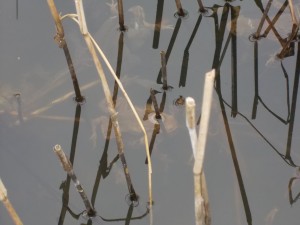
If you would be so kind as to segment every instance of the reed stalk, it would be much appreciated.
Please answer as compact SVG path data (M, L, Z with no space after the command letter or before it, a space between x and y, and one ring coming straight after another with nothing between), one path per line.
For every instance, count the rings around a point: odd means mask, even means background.
M265 21L266 18L268 18L268 15L267 15L271 6L273 0L269 0L265 9L262 17L257 30L255 33L254 38L258 39L260 36L261 30ZM271 21L272 27L273 25Z
M49 7L55 23L57 33L54 39L58 44L60 48L63 48L66 59L71 76L75 93L76 96L75 99L78 102L83 102L85 98L81 95L81 93L75 71L71 57L67 44L64 37L64 30L61 21L61 19L58 13L55 5L53 0L47 0L48 4ZM82 11L78 17L78 18L81 22L81 24L85 24L85 19L84 14ZM76 8L79 8L82 0L75 0L76 4ZM81 30L86 28L80 27Z
M186 99L186 124L188 128L190 135L195 161L193 170L194 174L194 184L195 206L195 217L196 225L209 225L211 222L208 197L206 184L205 177L203 170L203 163L207 137L210 114L214 81L215 76L215 72L214 68L211 72L206 73L204 87L202 105L202 109L200 123L198 138L197 139L195 128L195 103L193 99L189 98Z
M203 2L202 4L202 0L197 0L197 1L199 5L199 11L203 13L205 13L207 11L204 7Z
M214 83L215 75L215 69L214 69L205 74L205 79L202 104L202 109L200 123L198 138L197 145L197 151L195 160L194 173L196 174L200 174L202 170L205 150L207 138L208 128L210 116L212 97Z
M169 89L168 88L167 79L167 75L166 60L166 55L165 51L161 51L160 53L161 57L161 67L163 82L163 87L161 87L165 90Z
M161 117L157 101L155 95L155 89L154 91L151 87L150 92L150 94L152 102L155 112L155 118L157 119L161 119Z
M118 9L119 19L120 31L126 31L126 26L124 24L124 15L123 6L123 2L122 0L118 0Z
M89 37L84 39L89 39L88 42L94 44L94 45L104 61L118 85L129 105L142 131L144 136L144 143L146 151L146 153L148 161L148 179L149 199L150 219L151 225L152 223L152 203L153 205L152 196L152 166L150 153L148 143L148 139L146 131L140 118L137 112L123 86L121 82L114 71L114 70L103 52L97 43L87 30L85 31L88 33L83 33L84 36L88 36ZM66 15L61 17L61 19L68 17L72 19L78 24L80 22L76 19L77 15L75 14L68 14ZM97 70L103 71L102 67L97 57L96 58L97 63L95 63ZM99 76L100 78L105 75L100 73ZM54 6L53 0L48 0L46 1L51 1ZM97 55L94 52L93 55ZM89 44L88 46L93 46Z
M177 9L177 12L179 16L184 17L185 15L184 11L182 7L181 2L180 0L175 0L176 5Z
M114 130L117 144L118 150L119 155L122 162L123 167L130 195L130 199L133 201L138 201L138 197L135 192L131 182L127 165L124 154L124 146L122 138L121 132L118 121L118 114L115 110L114 105L108 83L105 76L102 66L98 58L97 53L95 49L92 41L88 33L83 34L83 36L86 42L88 48L92 57L98 73L101 82L105 97L108 109Z
M186 99L186 125L188 129L190 137L193 153L194 158L196 158L196 152L197 140L197 136L195 122L195 106L196 106L194 98L188 97Z
M53 149L55 153L58 157L61 163L63 168L68 174L72 180L77 190L81 197L86 208L87 215L92 217L96 215L96 212L92 206L82 186L77 178L75 173L74 172L72 165L70 161L66 156L63 150L60 145L55 145Z
M196 224L199 225L210 225L211 223L211 219L210 215L208 195L205 176L204 172L203 170L199 176L194 175L194 182L195 190L194 188L195 196L195 206ZM195 102L193 98L187 96L186 101L186 125L189 131L192 147L194 158L196 158L197 135L196 133L195 124Z
M0 200L4 205L13 221L14 221L15 225L23 225L23 224L20 218L16 212L14 208L8 198L7 191L1 179L0 180Z
M293 0L288 0L290 11L293 24L293 26L297 26L298 22L297 23L297 18L296 18L293 4Z
M92 54L94 62L100 78L102 80L103 76L106 81L101 64L94 50L93 44L104 61L115 80L119 86L119 87L127 101L144 135L144 141L148 163L148 176L149 200L150 214L152 214L152 212L151 208L153 203L152 198L152 166L150 153L148 143L148 139L146 131L140 118L137 112L123 86L107 58L97 43L87 30L87 33L84 33L83 35L88 44L89 49L91 48L93 54ZM66 15L68 16L72 19L79 24L79 21L75 18L73 14L71 15Z

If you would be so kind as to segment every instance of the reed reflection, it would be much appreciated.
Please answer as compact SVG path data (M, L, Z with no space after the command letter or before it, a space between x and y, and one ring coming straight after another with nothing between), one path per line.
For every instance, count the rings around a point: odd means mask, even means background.
M163 12L164 0L157 0L157 5L156 16L154 30L153 43L152 47L154 48L152 49L157 49L159 45L160 32L161 28L162 18Z
M187 72L188 68L189 56L189 50L192 43L194 39L200 25L202 18L202 14L200 14L194 28L190 38L184 51L182 63L181 70L179 85L179 87L185 87L186 81Z
M172 35L166 52L165 57L166 64L167 64L169 57L173 48L174 44L176 40L177 35L181 25L181 18L178 18ZM158 74L157 79L157 81L156 79L157 84L162 84L162 72L161 68Z
M300 44L298 41L298 47L296 64L295 69L294 81L293 90L291 107L291 111L289 125L288 131L287 144L285 157L292 162L293 162L291 156L291 148L293 132L295 118L296 106L298 94L299 79L300 71Z
M293 132L296 110L296 105L298 93L299 79L299 75L300 71L299 68L300 64L299 53L299 42L298 45L297 56L295 68L294 82L293 86L292 95L292 99L290 100L289 76L284 66L283 60L280 63L282 73L285 80L286 94L286 102L287 114L286 118L282 118L278 113L274 112L267 104L259 94L259 84L258 79L259 81L258 58L259 58L258 53L258 45L257 41L254 41L254 97L252 111L252 119L256 119L257 114L258 102L273 116L279 121L284 124L288 125L287 142L286 147L285 154L280 153L280 151L276 149L276 152L290 165L294 167L296 166L291 156L291 151Z
M295 175L294 176L290 178L288 185L289 199L289 203L290 201L291 206L296 202L297 202L300 197L300 192L297 193L295 197L293 194L293 190L292 190L296 183L299 183L300 176L299 175L299 167L298 167Z
M135 205L131 204L128 209L127 215L126 218L110 218L110 219L100 216L99 216L103 221L108 222L112 222L125 221L125 225L129 225L130 223L130 221L134 220L138 220L142 219L148 215L150 211L147 207L147 209L146 212L139 216L132 217L133 210Z
M160 115L163 113L166 101L166 91L164 91L161 102L160 101L160 105L159 109L158 106L154 106L153 102L153 95L159 93L161 93L155 90L154 91L151 97L151 93L146 103L145 111L144 120L148 120L149 119L154 125L153 124L153 129L149 145L150 156L151 156L156 138L156 137L160 132L161 127L165 132L165 128L163 122L164 118L163 115ZM153 107L157 107L158 113L160 117L161 118L157 118L156 115L154 117L154 111L152 108L152 104L153 106ZM146 157L145 164L148 164L148 161ZM151 114L152 112L152 116Z
M215 46L216 44L215 50L212 68L216 68L216 88L221 91L221 82L220 69L224 58L228 48L230 41L231 43L231 84L232 82L231 89L231 99L232 103L231 114L232 117L236 117L238 109L237 78L237 42L236 38L237 30L237 21L239 16L240 8L239 6L234 7L227 3L223 6L215 5L211 8L214 13L210 16L214 18L215 30ZM226 29L226 25L228 20L229 11L231 11L230 30L225 43L223 49L222 48ZM219 26L218 11L219 8L223 8L221 17L220 22Z
M248 224L249 225L253 224L252 223L252 217L250 208L247 196L246 191L242 177L236 152L233 138L232 137L230 128L224 102L222 96L222 94L220 90L216 89L217 94L218 94L221 111L227 138L232 158L239 186L242 199L244 207L246 217Z
M267 4L265 9L263 9L263 6L260 0L255 1L258 7L263 13L263 15L259 24L257 30L250 38L252 40L258 40L262 38L266 38L271 30L272 30L279 43L281 47L281 51L275 56L281 59L294 55L294 44L293 42L298 39L297 34L298 36L299 25L296 18L292 1L290 1L286 0L276 14L272 20L269 18L268 13L271 7L272 3L273 0L269 0ZM292 19L291 28L291 33L289 34L283 34L288 37L287 38L283 38L277 30L275 26L278 21L289 4L290 11L289 11ZM261 32L265 21L267 21L269 25L261 35Z
M231 83L232 81L231 90L231 116L236 117L238 113L237 96L237 42L236 38L237 28L237 21L239 16L240 6L234 7L227 3L223 6L215 5L211 8L214 13L210 16L214 18L215 30L215 51L214 55L212 68L216 69L215 87L218 95L224 125L229 146L233 163L235 170L238 182L245 213L246 219L249 225L252 224L252 217L247 195L239 165L238 158L236 152L234 141L229 124L224 101L222 96L221 83L221 70L220 70L225 54L227 51L230 41L231 43ZM229 11L231 11L230 30L225 43L223 49L222 48L226 30L226 26L228 19ZM219 25L218 12L219 8L222 8L222 12L220 21Z

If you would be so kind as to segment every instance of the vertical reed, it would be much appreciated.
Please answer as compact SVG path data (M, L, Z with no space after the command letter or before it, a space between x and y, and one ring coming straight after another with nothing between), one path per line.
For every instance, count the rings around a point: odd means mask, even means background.
M202 105L202 109L200 123L198 138L197 145L197 151L195 160L194 173L200 175L201 172L203 167L203 163L206 144L207 138L208 128L210 116L212 97L214 83L215 73L215 69L214 69L207 73L206 72L204 87Z
M156 115L155 116L156 119L161 119L161 117L157 101L155 95L156 91L151 88L150 90L150 94L152 102L155 112Z
M19 14L18 16L19 12L19 5L18 7L19 3L18 0L16 0L16 18L18 21Z
M55 40L58 44L60 48L63 48L66 59L73 83L74 90L76 95L75 100L78 102L83 102L84 98L81 94L77 78L69 50L66 42L64 36L64 31L59 14L58 13L53 0L47 0L48 4L49 7L55 23L57 33L55 37ZM76 4L76 8L80 8L80 3L82 6L82 0L75 0ZM84 15L83 11L78 17L79 20L85 22ZM81 27L80 27L81 30L87 28Z
M186 125L188 129L191 141L194 158L196 158L196 152L197 140L197 136L195 124L195 107L196 105L194 99L190 97L187 97L186 100Z
M148 139L146 131L140 118L122 84L118 78L110 64L105 55L101 49L93 38L86 29L80 29L87 32L82 32L84 38L86 42L95 64L99 77L102 82L102 86L104 91L108 106L111 116L112 123L115 130L115 135L118 136L120 129L118 126L118 123L116 119L117 113L113 107L113 103L111 98L108 94L110 93L106 79L103 71L102 66L97 56L95 49L95 46L101 56L108 67L108 68L118 84L120 89L125 97L134 115L137 120L144 135L144 139L146 152L148 160L148 165L149 199L149 204L150 210L152 207L153 202L152 199L152 166L150 154L148 144ZM61 19L59 17L53 0L47 0L51 12L54 20ZM69 16L78 23L80 27L85 26L86 28L85 19L83 24L79 24L79 20L78 20L71 15ZM152 210L149 211L151 216L150 219L152 222ZM120 144L117 140L118 148L119 147L123 147ZM60 22L59 30L63 28ZM83 10L83 6L81 5L82 8L77 10ZM119 137L115 137L118 140Z
M119 19L120 31L126 31L126 26L124 24L124 15L123 8L123 4L122 0L118 0L118 9Z
M138 201L138 195L136 194L132 184L124 153L124 146L118 121L117 116L118 113L115 110L114 105L110 91L109 86L104 73L102 66L98 57L97 53L90 35L88 31L85 19L81 21L78 21L81 28L82 34L95 64L98 74L101 80L102 86L105 96L107 104L115 134L118 150L119 155L122 163L125 176L127 183L131 201ZM76 8L78 14L84 15L83 10L84 12L83 6L81 3L80 8Z
M211 219L209 205L208 195L205 176L204 171L201 171L201 172L200 176L194 176L195 196L195 206L196 224L206 225L210 225L211 223ZM189 97L187 98L186 99L186 125L189 131L189 132L194 158L196 158L197 151L196 147L197 145L197 136L195 126L195 102L193 98Z
M203 2L202 4L202 0L197 0L197 1L199 5L199 10L201 13L205 13L207 11L204 7Z
M167 75L166 60L166 52L164 51L162 51L160 52L161 56L161 67L163 82L163 90L167 90L168 88L167 79Z
M200 123L197 145L196 153L195 162L193 170L194 174L194 183L195 205L195 213L196 225L210 224L210 218L208 206L208 201L207 197L207 193L203 171L203 166L204 156L206 145L209 121L210 115L212 98L213 90L215 75L215 69L205 74L205 80L203 93L202 108ZM205 198L203 198L202 191L204 194Z
M1 179L0 180L0 201L2 201L8 212L10 216L16 225L23 225L22 221L21 220L16 212L8 198L7 193L7 191Z
M63 168L68 174L72 180L77 190L81 197L86 208L87 215L90 216L95 216L96 212L92 206L82 186L77 178L75 173L74 173L72 165L70 161L66 156L63 150L60 145L55 145L53 149L56 154L61 162Z
M184 17L185 15L185 13L182 7L181 2L180 0L175 0L176 5L177 9L177 13L180 17Z

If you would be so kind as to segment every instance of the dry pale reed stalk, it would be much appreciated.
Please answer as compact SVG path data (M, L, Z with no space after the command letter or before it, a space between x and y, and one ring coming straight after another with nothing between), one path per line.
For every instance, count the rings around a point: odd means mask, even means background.
M191 141L192 148L194 157L195 159L196 155L197 137L195 122L195 107L196 105L194 99L190 97L187 97L185 101L186 105L186 125L188 129Z
M7 193L7 191L1 179L0 180L0 201L2 201L8 212L10 216L16 225L23 225L22 221L21 220L16 212L8 198Z
M211 220L209 206L208 194L207 189L205 176L204 171L202 171L200 176L194 176L195 194L195 210L196 214L194 215L198 215L196 218L197 223L196 224L210 225L211 224ZM196 157L197 135L195 125L195 107L196 105L194 99L190 97L186 97L186 125L189 131L190 138L194 156L194 158Z
M205 79L203 95L202 106L201 116L200 123L198 138L197 145L197 151L195 159L194 173L201 173L203 167L203 163L206 144L207 138L208 129L210 114L211 109L212 97L214 82L215 75L215 71L214 69L205 74Z
M203 171L203 164L207 138L208 128L211 108L212 96L214 83L215 73L214 69L206 74L205 79L203 95L201 116L200 123L195 159L195 162L193 170L194 174L194 184L195 206L195 217L196 225L209 225L211 222L209 207L207 190L204 172ZM189 119L189 123L188 121L186 126L193 127L192 123L192 119ZM187 116L192 117L193 113L187 111ZM187 104L189 104L193 107L193 101L188 100L191 102Z

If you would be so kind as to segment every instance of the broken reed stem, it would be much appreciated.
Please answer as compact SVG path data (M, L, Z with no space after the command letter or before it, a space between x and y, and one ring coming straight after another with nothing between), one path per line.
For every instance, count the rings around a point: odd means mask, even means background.
M184 11L181 4L180 0L175 0L176 5L177 9L178 12L177 12L179 16L184 17L185 15Z
M120 31L126 31L126 28L124 24L124 15L123 8L123 4L122 0L118 0L118 9L119 19Z
M68 158L66 156L63 150L60 145L55 145L53 149L56 154L61 162L63 168L68 174L72 180L77 190L81 197L86 208L87 214L89 216L95 216L96 212L92 206L82 186L77 178L75 173L74 173L72 165Z
M64 30L61 21L61 19L58 13L55 5L53 0L47 0L48 4L49 7L55 23L57 33L54 39L58 44L60 48L63 48L66 59L71 76L75 93L76 96L75 99L78 102L83 102L84 98L81 94L77 78L69 50L66 42L64 38ZM82 4L81 0L74 0L77 2L76 6L81 3ZM79 19L82 19L79 17L78 15Z
M152 102L155 112L156 115L155 116L156 119L161 119L161 115L160 114L158 104L155 96L155 92L151 87L150 92L150 94Z
M208 207L208 199L205 201L202 196L203 191L207 196L207 190L202 181L203 180L202 176L204 176L203 171L203 166L204 156L206 144L208 129L210 115L212 98L213 90L215 75L215 69L205 74L205 80L203 93L202 108L200 123L199 132L197 142L197 147L195 161L193 170L194 174L194 183L195 205L195 215L196 225L201 225L206 224L206 218L210 218Z
M190 97L187 97L186 100L186 125L188 129L190 137L192 147L194 158L196 158L196 152L197 140L197 136L195 124L195 107L196 105L194 99Z
M161 56L161 69L163 81L163 87L161 87L165 90L169 89L168 88L167 79L167 75L166 60L166 52L164 51L162 51L160 52Z
M0 180L0 201L2 201L8 212L10 216L16 225L23 225L22 221L21 220L16 212L8 198L7 193L7 191L1 179Z

